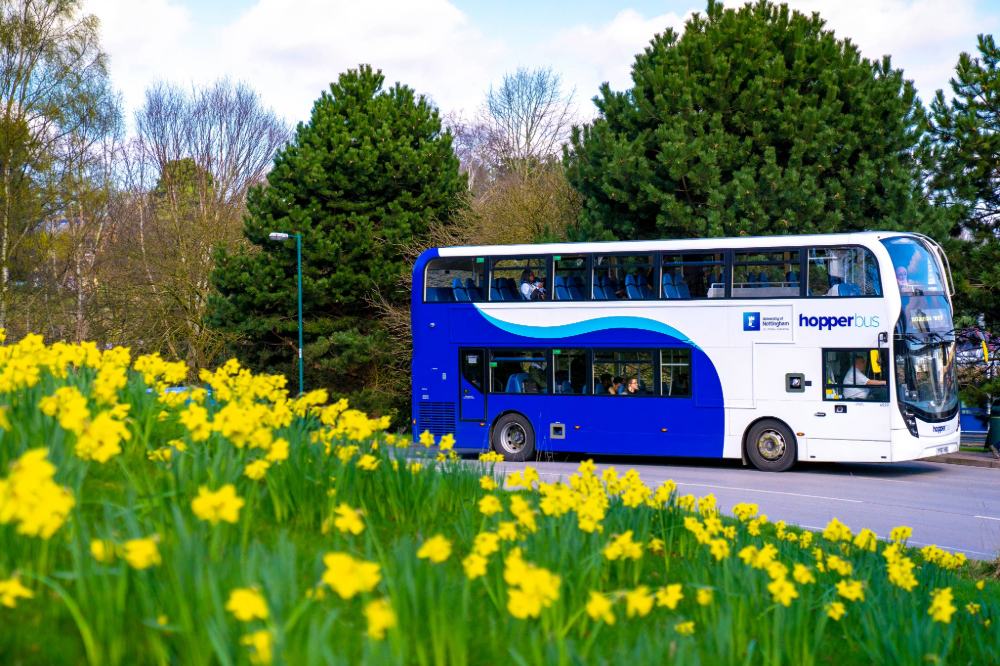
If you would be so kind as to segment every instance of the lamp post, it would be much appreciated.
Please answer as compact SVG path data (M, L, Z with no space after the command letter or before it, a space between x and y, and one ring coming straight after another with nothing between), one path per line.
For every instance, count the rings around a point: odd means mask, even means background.
M298 298L298 338L299 380L300 394L304 393L303 329L302 318L302 274L301 251L301 234L291 234L280 232L274 232L269 234L270 240L278 242L285 242L291 237L296 238L297 258Z

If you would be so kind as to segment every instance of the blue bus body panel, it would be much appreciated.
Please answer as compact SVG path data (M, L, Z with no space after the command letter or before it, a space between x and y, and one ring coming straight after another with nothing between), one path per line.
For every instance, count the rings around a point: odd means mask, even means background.
M675 456L722 457L725 425L723 393L719 376L708 356L680 331L652 319L635 316L602 317L558 326L532 326L501 321L469 303L423 303L419 289L414 289L411 312L414 353L412 363L414 434L426 427L437 434L455 433L458 448L485 450L489 445L490 426L504 413L516 410L529 418L535 430L536 449L542 450L596 453ZM459 348L654 348L683 347L691 349L693 398L650 397L624 398L608 396L525 394L487 394L485 420L461 420L458 405L463 384L459 369ZM437 250L428 250L415 261L413 285L422 284L422 274L427 261L437 256ZM550 438L550 424L564 424L565 439Z

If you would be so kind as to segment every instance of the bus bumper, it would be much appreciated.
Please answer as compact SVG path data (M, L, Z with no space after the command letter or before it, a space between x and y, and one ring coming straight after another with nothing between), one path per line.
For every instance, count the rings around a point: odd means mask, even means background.
M939 437L915 438L905 429L891 430L891 458L893 462L919 459L958 452L961 433L957 431Z

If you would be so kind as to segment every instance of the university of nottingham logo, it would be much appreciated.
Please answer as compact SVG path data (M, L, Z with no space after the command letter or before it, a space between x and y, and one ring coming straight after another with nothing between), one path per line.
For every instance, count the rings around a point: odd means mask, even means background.
M760 331L760 316L759 312L745 312L743 315L743 331Z

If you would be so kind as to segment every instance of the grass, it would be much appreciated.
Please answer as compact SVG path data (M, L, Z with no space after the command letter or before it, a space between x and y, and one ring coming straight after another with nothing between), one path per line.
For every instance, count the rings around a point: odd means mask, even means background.
M204 378L212 394L172 397L158 393L170 369L142 360L149 373L128 370L119 386L110 380L123 360L35 346L0 352L0 400L9 422L0 439L0 479L14 479L27 451L44 446L55 469L54 482L71 490L76 503L50 539L17 533L24 524L15 518L0 525L0 581L19 580L32 596L0 608L0 664L612 664L801 664L1000 663L998 567L857 536L832 525L824 537L757 516L751 504L738 507L742 519L723 516L712 498L679 497L672 485L648 489L634 473L595 478L585 462L569 484L539 484L530 471L503 480L488 461L462 461L384 434L378 424L315 393L298 400L287 397L280 379L253 377L233 366ZM124 423L130 435L104 463L80 458L80 440L115 403L131 405ZM39 409L44 399L71 385L87 398L88 423L78 434ZM243 504L214 524L194 499L230 484ZM154 538L160 562L138 570L127 556L126 542ZM466 575L478 534L506 534L488 551L483 575ZM243 621L229 600L236 589L254 590L266 611ZM330 552L379 565L377 582L347 566L330 566ZM889 560L913 564L910 592L889 581ZM948 620L929 614L936 591L947 587L954 601L937 600ZM844 581L857 582L865 600L848 600L837 591ZM11 495L0 487L0 521L22 499ZM261 459L271 464L258 481L246 476L247 465ZM488 516L480 510L485 497L496 497L503 510ZM114 556L99 563L91 549L96 539ZM683 597L673 605L664 591L679 583ZM790 586L797 596L783 601L773 590ZM827 609L841 602L847 614L834 620ZM79 361L60 378L63 357ZM421 548L438 536L448 548ZM37 381L30 382L22 367L38 368ZM198 399L204 404L204 427L196 420ZM112 403L97 397L114 384Z

